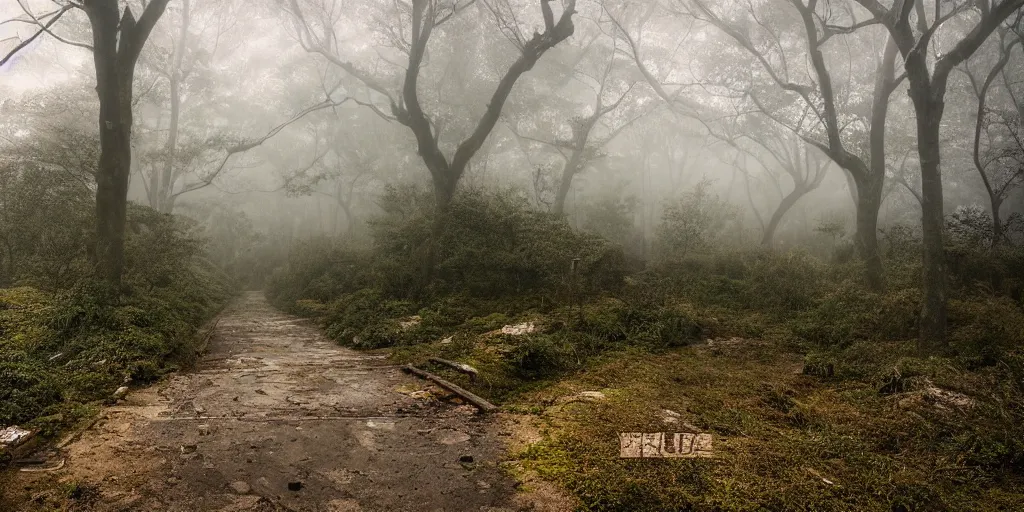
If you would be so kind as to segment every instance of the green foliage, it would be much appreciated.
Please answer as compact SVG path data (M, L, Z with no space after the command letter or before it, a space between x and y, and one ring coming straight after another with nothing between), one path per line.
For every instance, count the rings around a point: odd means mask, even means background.
M495 192L464 190L459 193L445 216L441 235L435 243L436 254L435 279L430 285L431 294L438 296L450 293L460 293L483 298L564 292L572 286L571 266L574 259L580 259L578 287L584 290L616 284L625 272L622 251L599 237L573 231L563 220L531 208L525 198L511 191ZM393 295L407 295L421 270L426 241L430 239L434 210L425 191L391 188L381 199L385 214L372 221L376 255L382 261L381 288Z
M91 236L93 203L91 191L80 181L66 172L44 168L34 164L13 162L0 165L0 287L21 284L51 290L72 285L89 271L86 252Z
M736 214L735 209L711 191L711 183L705 179L691 191L665 206L660 224L656 233L655 250L658 259L663 262L677 261L696 252L702 252L712 248L716 241L721 239L722 232L727 224Z
M580 361L576 356L574 346L566 337L546 334L532 334L519 337L513 341L513 347L505 356L505 360L513 367L517 377L525 379L534 379L550 377L578 365Z
M582 218L580 229L595 234L605 239L624 247L632 247L638 234L634 219L640 203L636 197L623 198L615 196L604 196L594 201L582 204L577 207L578 213Z
M298 243L291 247L285 265L274 270L267 282L267 297L276 305L286 310L292 310L298 300L311 300L321 302L329 302L345 294L349 294L370 286L373 281L372 275L373 259L371 255L357 250L352 250L327 238L318 238Z
M106 287L83 273L75 277L58 290L46 291L30 287L0 289L0 424L35 422L50 432L71 423L90 411L81 405L108 398L115 389L127 382L147 382L195 359L195 333L232 293L231 281L204 257L203 243L191 221L133 205L129 209L129 222L124 283L129 292L117 300L111 300ZM74 230L74 222L64 228Z

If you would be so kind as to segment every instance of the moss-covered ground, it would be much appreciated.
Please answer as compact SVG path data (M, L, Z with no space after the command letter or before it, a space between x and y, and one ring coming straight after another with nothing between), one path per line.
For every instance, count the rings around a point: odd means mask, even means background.
M970 360L916 357L913 342L864 342L822 355L785 339L724 337L684 347L615 349L593 357L577 371L537 379L519 372L514 348L528 340L469 330L447 340L398 348L392 356L398 361L417 363L502 404L506 414L524 415L540 434L533 442L513 447L514 467L522 474L540 475L575 496L582 510L648 511L675 510L793 510L824 511L859 510L1020 510L1024 503L1021 428L1013 421L1019 411L1019 393L1014 371L998 365L976 368ZM618 432L686 431L691 428L714 435L714 459L619 459ZM476 382L426 361L431 354L473 364L482 374ZM605 400L567 400L582 391L601 391ZM666 410L680 414L668 423Z

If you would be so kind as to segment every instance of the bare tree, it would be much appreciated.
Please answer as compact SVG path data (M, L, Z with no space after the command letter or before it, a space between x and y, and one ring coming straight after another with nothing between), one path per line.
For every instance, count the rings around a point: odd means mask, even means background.
M1000 245L1005 237L1001 213L1003 203L1012 190L1019 186L1024 175L1024 166L1021 157L1024 152L1019 113L1024 106L1018 98L1006 77L1005 71L1015 47L1021 44L1021 36L1018 31L1021 15L1019 12L1014 27L1002 27L998 30L997 59L985 74L971 68L971 60L965 61L960 69L967 75L977 102L972 151L972 159L975 167L984 184L990 203L992 215L992 247ZM1000 77L1005 85L1005 91L1013 107L1008 113L992 108L989 103L990 96ZM1002 138L1007 140L1003 143L996 142Z
M943 241L944 222L940 133L946 89L951 71L975 53L992 33L1017 10L1024 6L1024 0L980 0L962 3L935 1L929 10L923 0L898 0L889 8L874 0L856 0L886 27L904 59L910 95L916 114L921 180L922 229L924 250L923 267L923 304L921 314L919 348L925 352L944 349L947 345L947 273ZM937 57L929 70L930 48L936 32L945 22L969 11L976 11L978 22L946 52Z
M823 48L837 35L850 34L879 21L873 19L859 20L852 11L832 4L822 5L815 0L782 0L796 11L805 49L799 58L788 55L786 46L781 43L781 28L771 26L763 21L754 4L746 4L747 12L736 21L718 14L702 0L674 0L671 4L675 12L707 23L717 28L753 59L755 65L779 91L789 98L783 102L773 102L762 96L763 88L751 86L739 92L758 111L801 137L805 142L818 148L847 172L856 186L857 220L856 246L867 267L867 282L872 289L882 289L883 269L878 247L877 226L885 175L885 125L891 96L904 78L895 74L895 63L898 52L891 40L885 47L877 62L870 113L865 121L869 133L868 156L859 155L849 148L860 146L860 140L850 140L847 121L841 118L832 73L823 55ZM658 95L685 115L701 117L701 108L683 94L686 89L682 86L671 92L649 69L642 57L639 38L614 16L613 20L628 44L637 66ZM811 67L810 75L803 84L796 78L797 60L808 60ZM774 106L795 102L803 106L795 117L790 109ZM763 31L765 40L762 44L755 43L750 34Z
M573 178L586 168L587 164L601 156L601 150L621 133L643 117L649 111L641 106L625 101L633 91L635 82L624 83L618 93L614 92L613 75L616 67L616 52L613 46L606 64L596 73L592 75L577 71L593 82L595 98L588 114L571 116L567 121L570 133L568 138L543 138L539 135L526 135L521 133L514 120L510 120L510 128L517 137L523 140L544 144L556 150L562 159L563 163L551 206L551 213L564 216L567 197L572 187Z
M746 138L755 144L755 148L743 149L758 160L781 197L767 223L763 222L755 207L755 214L761 222L763 230L761 245L769 246L773 244L776 232L786 214L806 195L819 187L826 176L830 161L822 156L818 150L805 144L797 136L788 136L770 131L753 130ZM793 188L788 193L784 191L781 177L775 168L779 169L793 181ZM745 173L749 194L750 177Z
M412 131L417 142L418 152L431 176L435 194L436 214L431 239L427 244L424 265L425 278L433 271L434 243L443 228L449 207L458 183L472 158L481 147L499 119L503 107L517 80L534 66L544 53L574 33L573 17L576 0L568 0L560 17L556 20L550 5L553 0L540 0L544 23L544 32L525 37L512 17L497 16L503 33L519 52L518 58L509 66L495 88L485 111L470 135L459 143L451 157L446 156L439 145L439 133L429 115L423 110L417 85L430 39L435 30L476 0L412 0L410 5L400 2L398 7L408 14L409 28L399 27L393 39L407 58L400 94L394 95L380 82L337 54L337 35L330 15L313 21L297 0L290 0L289 4L301 44L308 51L320 55L389 100L391 115ZM506 8L495 13L508 12Z

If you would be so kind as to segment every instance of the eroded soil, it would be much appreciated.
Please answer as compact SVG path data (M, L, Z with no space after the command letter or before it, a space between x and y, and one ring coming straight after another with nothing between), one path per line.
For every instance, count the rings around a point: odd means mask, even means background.
M513 482L499 466L503 449L492 419L480 417L472 408L433 398L427 384L403 373L383 358L340 348L303 320L273 310L260 293L246 293L219 318L208 352L193 372L179 374L156 386L132 392L120 405L104 409L98 422L51 457L51 464L63 460L63 468L46 472L6 471L0 509L24 511L63 507L93 511L231 511L254 510L349 511L517 510Z

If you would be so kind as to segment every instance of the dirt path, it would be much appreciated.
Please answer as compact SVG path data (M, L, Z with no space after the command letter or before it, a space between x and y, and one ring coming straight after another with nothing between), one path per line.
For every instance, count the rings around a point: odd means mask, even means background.
M480 418L468 407L422 398L426 384L404 374L379 356L366 355L338 347L303 320L273 310L260 293L246 293L223 313L210 343L210 350L194 372L176 375L164 383L133 393L121 405L105 409L98 423L61 451L65 467L49 473L9 472L8 503L17 510L50 509L70 493L74 510L119 511L235 511L249 510L356 511L512 510L513 483L498 466L502 452L492 420Z

